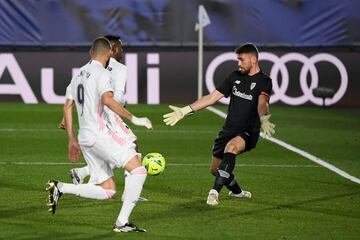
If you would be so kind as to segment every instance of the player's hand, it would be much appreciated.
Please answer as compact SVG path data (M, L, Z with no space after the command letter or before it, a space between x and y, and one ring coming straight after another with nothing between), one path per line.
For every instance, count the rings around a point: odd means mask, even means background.
M73 163L75 163L79 162L80 158L80 147L76 140L70 140L68 146L68 156L69 160Z
M263 133L265 137L271 137L275 132L275 124L271 123L269 120L271 116L272 115L265 115L260 117L261 126L260 127L261 132Z
M163 115L163 120L167 126L168 125L173 126L179 121L187 115L189 115L193 113L194 112L190 105L184 106L186 107L180 108L175 106L169 105L169 108L173 110L173 112Z
M151 122L148 118L144 117L145 118L138 118L134 116L132 116L131 122L135 125L140 126L144 126L148 129L153 129L152 123Z
M63 117L60 123L59 122L58 128L61 129L65 130L65 120Z

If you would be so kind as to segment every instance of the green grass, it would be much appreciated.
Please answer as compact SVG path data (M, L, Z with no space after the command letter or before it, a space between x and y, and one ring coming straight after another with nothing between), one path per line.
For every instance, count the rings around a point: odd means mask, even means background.
M53 105L2 104L0 106L1 117L0 122L0 239L188 239L358 239L360 235L360 186L302 157L268 141L260 139L256 149L237 158L237 164L245 164L235 168L235 173L242 186L253 193L253 199L228 199L226 188L221 192L220 205L211 208L204 203L214 180L208 171L213 141L225 120L205 110L185 119L174 127L167 127L162 122L162 115L168 111L165 105L155 106L136 105L127 107L138 116L150 116L156 128L152 131L131 126L138 137L141 153L160 152L166 157L168 165L163 175L156 177L148 177L142 196L149 198L149 202L138 204L131 217L132 221L149 230L143 234L116 234L110 231L120 209L119 200L123 186L122 170L115 170L118 191L114 199L106 201L89 200L67 195L61 198L57 213L53 216L47 212L45 185L46 181L53 178L68 182L68 170L74 166L82 166L82 164L47 165L42 163L67 163L67 142L65 133L55 127L61 118L61 106ZM302 149L334 165L356 177L360 178L360 109L326 109L307 107L288 107L272 106L272 121L277 125L275 137ZM257 165L300 165L297 167L266 167ZM178 165L174 163L193 164L205 164L196 166ZM20 162L37 164L16 164Z

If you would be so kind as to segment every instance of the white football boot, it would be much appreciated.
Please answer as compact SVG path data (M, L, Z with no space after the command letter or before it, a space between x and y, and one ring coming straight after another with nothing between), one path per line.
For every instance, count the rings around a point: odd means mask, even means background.
M217 205L219 204L219 200L218 197L219 193L214 189L211 189L209 192L209 194L207 200L207 204L212 206Z
M244 190L240 193L238 194L234 194L231 190L228 195L231 197L240 198L251 198L252 196L251 192L245 191Z
M47 184L46 191L48 191L48 201L47 206L50 207L48 211L52 213L52 214L56 214L55 213L58 203L59 200L62 195L62 194L58 188L57 186L58 182L59 181L53 180L49 180Z

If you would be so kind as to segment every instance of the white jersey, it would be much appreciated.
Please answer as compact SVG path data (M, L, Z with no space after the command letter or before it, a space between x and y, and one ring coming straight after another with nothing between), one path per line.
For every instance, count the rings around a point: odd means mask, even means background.
M111 80L112 86L114 90L114 99L118 102L123 105L125 105L125 98L124 100L125 89L127 77L127 67L113 58L110 58L110 60L107 69L111 74Z
M118 62L114 59L110 58L109 64L107 68L107 69L110 73L111 77L111 85L114 91L114 97L117 102L123 105L125 105L125 101L124 96L127 77L127 67L124 65ZM73 99L71 88L70 84L69 84L66 89L66 98L69 99Z
M113 89L111 85L111 77L109 73L100 62L93 60L79 69L79 73L73 77L71 82L67 90L67 98L73 99L76 105L77 113L78 114L79 128L78 140L80 145L89 146L93 145L100 133L102 133L106 127L103 111L103 105L101 99L102 94L109 91L113 92Z
M127 67L114 59L115 58L110 58L109 64L107 69L110 73L111 77L111 84L114 90L114 98L116 101L124 106L125 102L124 96L127 77ZM130 142L136 141L136 137L131 130L119 116L115 113L105 106L104 108L105 116L109 129L110 128L116 133L123 138Z

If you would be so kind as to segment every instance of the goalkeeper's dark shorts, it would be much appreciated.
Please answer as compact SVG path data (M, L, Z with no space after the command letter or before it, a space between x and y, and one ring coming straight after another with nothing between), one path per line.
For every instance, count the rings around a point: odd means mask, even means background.
M259 132L232 131L222 129L219 133L217 137L214 142L213 149L213 156L220 159L223 159L223 156L225 148L228 142L232 139L237 136L240 136L245 142L245 148L241 153L247 152L256 147L257 142L259 137Z

